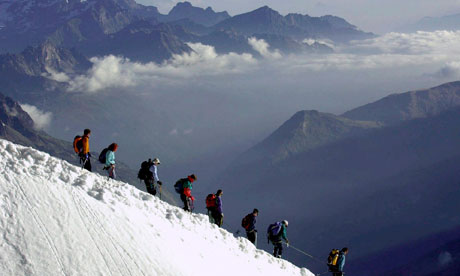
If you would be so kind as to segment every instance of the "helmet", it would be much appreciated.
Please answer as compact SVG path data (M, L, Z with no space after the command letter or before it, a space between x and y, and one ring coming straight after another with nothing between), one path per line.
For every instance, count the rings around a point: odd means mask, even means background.
M161 163L159 159L158 158L154 158L153 161L153 163L158 164L160 164Z
M282 223L283 224L286 226L288 226L288 221L287 220L283 220Z

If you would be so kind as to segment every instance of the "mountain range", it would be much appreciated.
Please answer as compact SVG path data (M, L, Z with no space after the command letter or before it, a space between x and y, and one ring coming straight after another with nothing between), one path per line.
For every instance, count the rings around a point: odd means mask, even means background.
M272 47L286 53L307 51L320 53L333 51L327 45L317 42L313 45L304 42L305 39L327 39L340 44L351 40L371 38L374 34L362 32L355 26L338 17L333 16L311 17L307 15L291 14L284 16L266 6L247 13L230 17L227 12L215 12L210 8L204 9L192 6L189 2L180 2L166 15L160 14L155 7L137 4L134 0L95 0L79 1L54 0L38 1L34 0L22 1L2 0L0 4L0 53L18 53L30 46L35 47L46 42L70 49L74 48L87 57L109 55L122 55L136 61L147 62L151 61L160 62L168 59L174 54L186 53L192 50L187 46L187 42L199 42L214 46L220 52L257 52L248 45L248 38L254 36L266 40Z
M372 38L373 34L360 31L357 27L338 17L333 16L311 17L307 15L295 14L290 14L283 16L276 11L266 6L260 8L250 12L234 16L219 23L215 27L216 29L233 30L246 35L261 34L274 34L286 36L290 36L297 39L303 40L307 38L312 38L329 39L333 41L342 42L361 39Z
M459 208L455 200L459 195L460 172L458 168L460 132L457 127L460 122L460 103L457 99L460 92L460 82L453 82L429 89L392 95L376 102L355 109L339 116L312 111L298 112L264 140L237 158L219 178L226 179L238 176L238 181L229 183L216 179L226 192L228 205L235 206L229 213L241 213L255 206L271 215L296 221L299 235L290 238L313 251L326 253L331 247L353 246L355 259L395 245L457 226ZM243 200L233 199L236 194L246 195ZM315 238L305 240L305 236Z
M455 31L460 30L460 14L453 14L439 17L425 17L414 23L404 27L401 31L408 31L412 32L421 31L435 31L440 30Z

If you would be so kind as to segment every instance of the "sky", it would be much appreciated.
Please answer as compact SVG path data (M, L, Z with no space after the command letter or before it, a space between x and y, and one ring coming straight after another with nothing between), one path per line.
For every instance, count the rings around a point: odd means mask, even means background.
M342 17L348 20L353 24L366 31L370 31L380 34L391 31L394 31L408 24L413 23L426 16L432 16L434 17L458 13L460 13L460 0L389 0L254 0L250 1L244 0L189 0L194 6L205 7L211 6L216 11L221 11L225 10L234 15L250 11L260 7L266 5L278 11L282 14L293 13L299 13L317 16L321 15L330 14ZM135 0L139 3L157 6L162 13L167 13L175 3L180 2L176 0Z

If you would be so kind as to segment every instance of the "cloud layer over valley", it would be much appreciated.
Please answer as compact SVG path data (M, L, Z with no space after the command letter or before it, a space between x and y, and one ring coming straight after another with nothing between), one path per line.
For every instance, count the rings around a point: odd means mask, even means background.
M457 64L460 60L460 48L456 47L460 42L460 32L439 31L435 32L418 32L413 34L391 33L378 38L361 41L355 41L346 46L337 46L334 54L310 54L282 56L277 49L272 49L263 39L250 38L248 42L263 58L257 59L249 53L241 54L232 53L224 54L217 54L214 47L197 43L188 43L195 52L174 55L172 59L161 64L151 63L143 64L132 62L122 57L109 56L92 58L93 67L86 75L76 77L69 81L71 91L90 92L96 92L109 88L121 88L134 87L146 85L154 87L158 85L175 85L199 79L208 80L214 78L217 84L225 76L244 81L249 74L257 78L265 78L269 81L274 76L283 76L287 78L293 75L302 75L314 72L321 72L326 75L332 71L346 71L345 73L374 70L376 71L385 70L399 71L410 70L414 77L426 76L431 73L434 77L455 79L459 77ZM59 80L69 80L61 74ZM418 67L414 71L412 67Z

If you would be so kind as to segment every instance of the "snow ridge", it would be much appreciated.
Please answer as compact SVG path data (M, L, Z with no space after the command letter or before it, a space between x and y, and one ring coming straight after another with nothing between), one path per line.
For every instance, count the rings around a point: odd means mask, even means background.
M304 268L299 268L286 261L274 258L265 251L258 250L244 238L234 238L232 234L209 223L207 216L200 214L189 214L127 184L94 174L44 153L0 139L0 227L2 244L0 248L0 275L176 275L231 275L296 275L309 276L314 274Z

